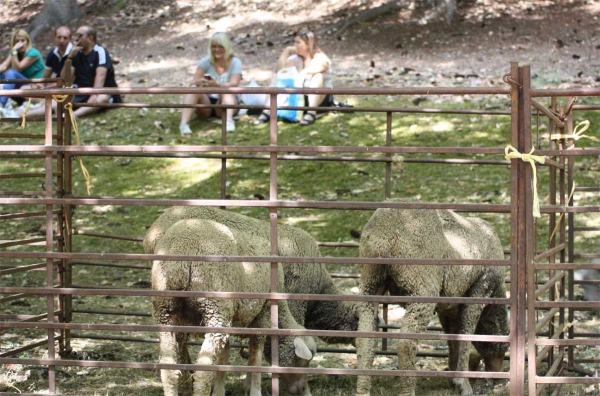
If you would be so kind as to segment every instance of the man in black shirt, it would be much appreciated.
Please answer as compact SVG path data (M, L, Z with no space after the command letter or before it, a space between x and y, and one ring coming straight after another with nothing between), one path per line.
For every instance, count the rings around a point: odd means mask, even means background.
M118 87L115 78L114 69L111 58L107 50L96 43L97 39L96 31L91 26L80 26L74 36L74 45L68 56L72 63L73 87L94 87L98 88L105 87ZM122 99L120 95L95 94L93 95L79 95L74 97L73 102L78 103L122 103ZM98 107L80 107L75 111L75 115L80 116L84 116L98 112L102 108ZM63 68L61 75L64 79L67 71Z

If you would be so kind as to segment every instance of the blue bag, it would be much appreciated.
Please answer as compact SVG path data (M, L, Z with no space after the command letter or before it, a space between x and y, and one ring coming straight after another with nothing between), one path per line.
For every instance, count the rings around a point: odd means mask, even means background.
M276 87L294 87L295 79L297 75L297 71L295 67L288 67L278 71L275 84ZM301 94L279 94L277 97L277 107L291 106L295 107L300 105ZM277 110L277 117L286 122L296 123L299 122L297 116L298 110Z

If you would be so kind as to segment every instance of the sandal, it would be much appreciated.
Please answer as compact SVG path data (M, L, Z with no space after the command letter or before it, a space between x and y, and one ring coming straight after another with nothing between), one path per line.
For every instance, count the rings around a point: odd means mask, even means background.
M270 114L264 111L259 115L259 117L254 121L254 125L260 125L264 123L266 123L270 121Z
M300 121L300 125L302 126L306 126L311 125L315 122L316 118L316 115L312 113L308 113L308 112L302 117L304 118Z

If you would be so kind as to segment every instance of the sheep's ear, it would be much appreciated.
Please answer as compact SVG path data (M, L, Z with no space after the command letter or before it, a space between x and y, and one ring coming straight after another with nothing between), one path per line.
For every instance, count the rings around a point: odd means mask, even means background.
M293 342L295 349L295 353L298 357L309 361L311 360L313 356L303 339L299 337L295 337Z

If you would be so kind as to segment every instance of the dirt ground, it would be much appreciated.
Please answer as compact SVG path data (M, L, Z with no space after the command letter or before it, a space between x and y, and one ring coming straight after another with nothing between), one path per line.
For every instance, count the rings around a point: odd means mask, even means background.
M354 0L239 1L185 0L170 1L144 0L133 2L118 0L79 0L85 16L71 25L90 24L98 29L100 42L120 61L116 68L120 86L185 86L195 69L197 61L205 54L207 40L215 31L228 31L234 40L236 53L244 63L244 81L256 80L263 85L268 84L276 59L283 48L292 42L294 32L307 28L319 33L320 46L332 58L337 87L438 86L493 86L503 84L500 77L509 71L511 61L530 65L535 85L597 87L600 79L600 62L596 58L600 53L600 2L596 0L513 1L477 0L459 1L458 17L450 26L440 19L427 20L428 14L409 6L368 21L355 24L339 35L335 32L347 20L356 16L363 10L362 1ZM7 52L6 43L13 29L27 26L43 2L31 0L6 0L2 6L5 19L0 23L1 51ZM51 47L51 32L37 38L35 45L45 54ZM372 5L378 6L382 1L372 1Z

